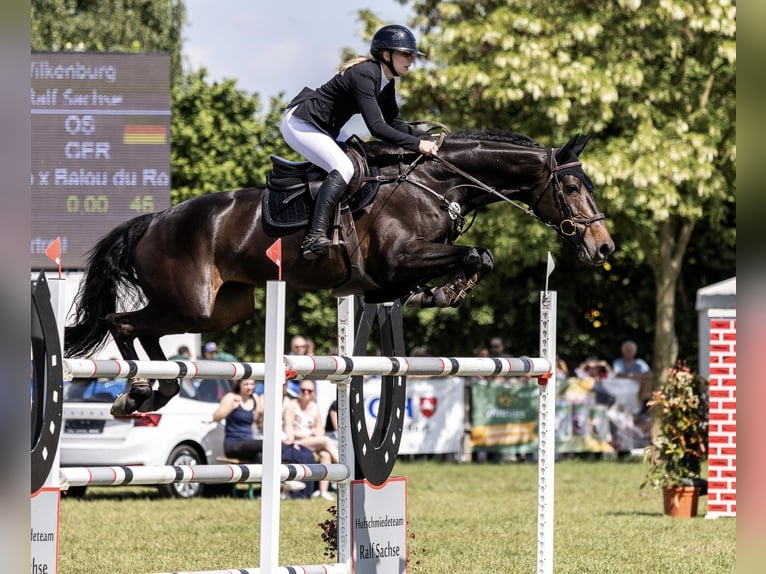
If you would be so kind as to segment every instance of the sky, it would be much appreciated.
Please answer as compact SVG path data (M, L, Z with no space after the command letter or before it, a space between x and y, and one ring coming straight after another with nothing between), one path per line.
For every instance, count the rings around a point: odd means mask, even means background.
M235 79L237 88L261 95L262 106L267 107L269 98L283 92L283 99L289 100L305 86L316 88L331 78L341 62L341 50L346 47L366 55L370 45L361 38L362 26L355 14L361 9L370 9L385 23L407 24L412 12L411 7L403 7L394 0L287 0L283 2L250 0L186 0L187 22L183 35L185 59L192 69L207 68L209 80Z

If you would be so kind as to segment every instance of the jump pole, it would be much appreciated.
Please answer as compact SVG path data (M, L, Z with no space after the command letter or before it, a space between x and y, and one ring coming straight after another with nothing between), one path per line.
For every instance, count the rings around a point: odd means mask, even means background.
M281 440L283 387L286 382L286 375L284 367L284 343L286 287L284 281L268 281L267 285L266 302L267 302L265 332L264 417L264 434L262 460L263 466L261 524L260 569L263 574L276 574L279 562L280 494Z
M554 506L555 425L556 375L557 294L555 291L548 291L546 282L546 290L540 293L540 356L550 364L550 375L546 384L539 384L538 475L538 519L537 542L537 574L553 574ZM539 382L543 383L546 379L538 378Z
M345 480L337 483L337 546L336 550L338 563L343 565L347 572L352 572L352 549L351 542L352 538L351 501L351 480L355 479L355 455L352 442L350 418L350 389L351 375L346 375L343 379L336 382L338 406L338 433L339 463L348 469L349 477ZM338 352L342 355L352 355L355 344L355 309L353 296L346 296L338 299L337 310L337 324Z

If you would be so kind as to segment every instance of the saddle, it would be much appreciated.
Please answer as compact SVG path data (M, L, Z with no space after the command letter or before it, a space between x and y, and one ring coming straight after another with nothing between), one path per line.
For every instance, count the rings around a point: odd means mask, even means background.
M308 161L296 162L271 154L272 170L267 176L267 184L263 198L262 209L265 231L274 236L280 236L306 226L310 221L317 192L322 182L327 177L327 172ZM347 209L354 215L371 204L379 187L377 179L379 169L375 166L370 166L362 142L355 135L348 140L339 144L354 164L354 174L338 205L338 212Z

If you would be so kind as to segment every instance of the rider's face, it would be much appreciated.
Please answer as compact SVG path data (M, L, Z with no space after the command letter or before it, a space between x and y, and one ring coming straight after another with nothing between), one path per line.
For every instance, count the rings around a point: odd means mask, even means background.
M391 51L392 63L393 66L399 76L404 76L408 73L410 68L414 64L415 56L412 54L394 50L395 51Z

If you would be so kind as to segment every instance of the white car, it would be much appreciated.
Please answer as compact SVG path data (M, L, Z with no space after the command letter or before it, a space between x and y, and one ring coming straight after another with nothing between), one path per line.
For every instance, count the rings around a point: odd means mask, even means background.
M113 400L125 387L125 379L107 380L78 379L64 384L63 429L60 439L60 467L138 465L177 465L216 464L216 457L223 457L223 424L212 422L212 416L218 405L218 400L229 389L229 382L224 380L183 381L182 392L156 413L137 413L124 417L114 417L109 413ZM159 492L168 497L191 498L201 494L206 485L199 483L158 484ZM87 487L71 487L67 493L72 496L82 496Z

